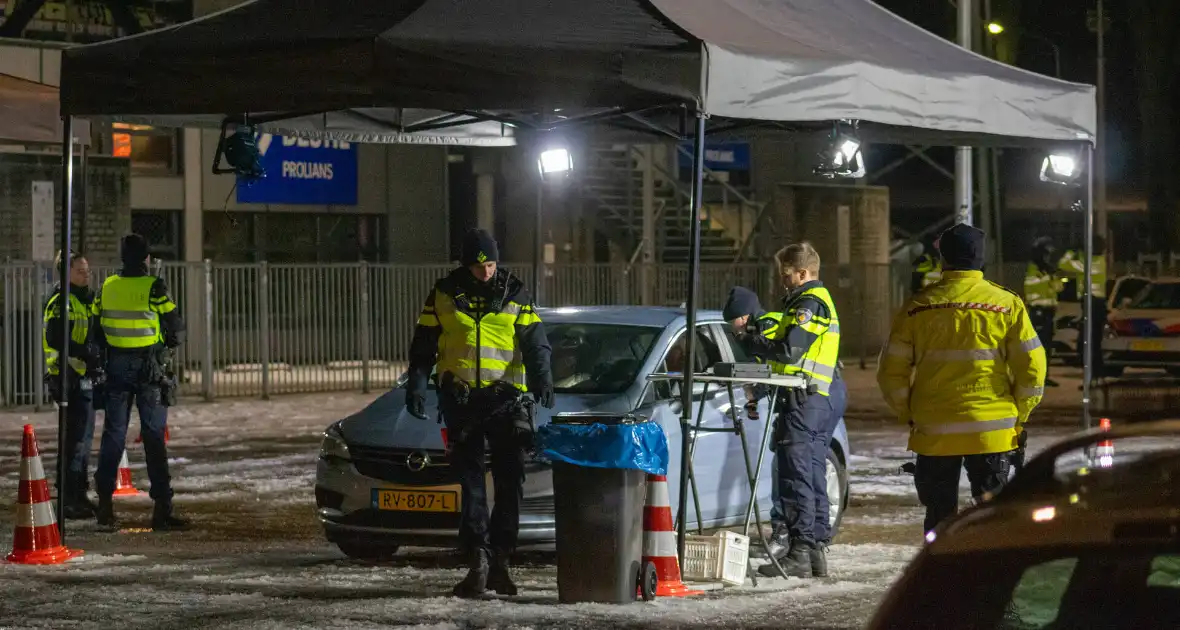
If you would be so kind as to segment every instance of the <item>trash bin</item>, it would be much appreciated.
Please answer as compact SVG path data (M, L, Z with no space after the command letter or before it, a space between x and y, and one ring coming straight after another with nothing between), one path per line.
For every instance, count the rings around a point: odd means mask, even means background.
M553 463L553 483L555 502L558 592L561 603L624 603L636 601L638 595L651 600L655 591L655 567L641 564L643 544L643 515L648 474L666 474L668 455L667 440L659 424L632 415L612 416L573 414L560 414L539 430L540 457Z

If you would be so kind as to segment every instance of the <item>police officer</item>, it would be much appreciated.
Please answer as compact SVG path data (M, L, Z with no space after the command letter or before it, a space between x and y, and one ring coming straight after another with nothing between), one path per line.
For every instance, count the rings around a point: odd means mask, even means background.
M826 462L830 440L843 408L846 391L838 374L839 338L839 319L831 295L819 279L820 256L808 242L786 246L776 254L775 259L783 285L788 291L784 304L782 321L771 337L743 333L738 340L749 353L767 360L775 373L801 375L808 381L807 390L783 393L787 399L779 403L780 413L775 425L775 438L781 508L790 544L778 557L788 575L796 577L821 577L827 575L826 548L830 534L828 515L830 510L826 488ZM776 570L770 565L759 569L764 575L773 576Z
M142 236L130 233L121 240L122 267L119 273L106 279L95 301L94 311L101 327L100 337L106 350L107 398L98 467L94 476L99 499L97 518L99 525L112 529L117 523L112 501L118 467L124 450L132 403L137 406L154 508L151 527L157 531L186 529L189 522L173 515L172 492L165 441L167 407L174 399L175 392L167 377L172 349L184 342L185 326L163 280L148 273L148 244Z
M1096 234L1093 238L1093 253L1091 269L1092 281L1089 293L1093 320L1091 341L1093 349L1091 353L1092 374L1096 378L1104 376L1104 361L1102 345L1108 314L1106 290L1106 242L1102 236ZM1077 283L1079 301L1083 299L1084 283L1084 253L1075 250L1065 252L1058 265L1060 271L1069 276ZM1083 329L1079 328L1077 350L1080 361L1083 357L1084 347Z
M95 420L93 395L95 382L102 378L100 353L91 340L90 329L94 293L89 286L89 268L87 259L71 251L69 305L70 341L65 364L72 374L68 380L70 390L64 398L60 389L61 349L64 321L60 300L60 282L54 289L43 310L43 347L47 372L46 381L52 398L56 403L67 402L67 419L64 457L67 463L65 479L57 479L57 489L64 497L64 517L70 519L85 519L95 517L95 506L87 497L89 463ZM62 259L59 251L54 268L60 269Z
M908 448L916 453L915 484L920 502L926 507L924 526L927 533L957 511L960 471L965 466L973 497L979 501L1002 489L1008 478L1010 453L1021 446L1024 425L1043 395L1045 352L1019 295L983 279L984 232L961 223L944 232L939 243L944 268L942 281L913 296L895 317L887 347L882 351L877 378L879 388L900 421L911 427Z
M1047 364L1051 359L1059 292L1064 288L1057 277L1058 267L1055 249L1049 237L1042 237L1033 242L1033 260L1029 263L1024 280L1024 300L1029 310L1029 317L1045 350ZM1058 385L1046 376L1045 385L1051 387Z
M550 410L554 404L554 389L550 367L551 349L535 306L520 279L498 266L498 245L486 231L472 230L463 237L461 266L435 284L419 316L412 344L406 394L407 412L425 420L425 393L432 370L437 365L439 404L451 441L451 463L460 477L461 495L460 547L470 561L468 575L452 589L456 597L478 597L489 589L506 596L518 592L509 572L509 560L517 542L524 476L524 453L532 446L532 404L521 395L532 392L534 400ZM490 449L495 505L489 519L485 482L486 469L485 440Z
M913 264L913 271L911 275L911 290L915 293L926 287L936 283L940 280L942 268L941 261L936 254L932 254L928 252L918 257Z

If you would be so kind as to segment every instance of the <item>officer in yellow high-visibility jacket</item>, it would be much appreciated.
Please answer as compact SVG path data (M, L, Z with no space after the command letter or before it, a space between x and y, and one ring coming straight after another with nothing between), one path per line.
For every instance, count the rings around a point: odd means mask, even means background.
M748 353L766 359L775 373L801 375L809 382L808 390L785 393L775 427L775 438L780 500L786 531L775 534L789 544L779 559L788 575L799 577L822 577L827 575L826 546L831 534L829 524L830 507L826 490L827 455L831 438L846 405L846 389L838 374L840 332L838 315L830 293L819 279L820 256L811 245L805 242L784 247L775 257L782 284L789 292L784 301L782 322L770 337L745 333L737 337ZM776 574L772 568L759 570L770 577Z
M1092 373L1096 379L1104 376L1104 361L1102 346L1108 315L1108 309L1106 289L1107 277L1106 242L1102 236L1096 234L1093 238L1093 254L1091 268L1092 282L1088 293L1093 321L1091 340L1094 349L1091 352ZM1066 251L1058 263L1058 268L1069 280L1076 283L1079 302L1084 307L1085 302L1084 263L1084 253L1076 250ZM1079 360L1083 357L1085 342L1083 330L1079 324L1077 349Z
M925 532L957 512L960 470L965 466L973 495L978 501L999 491L1008 479L1011 452L1022 446L1024 425L1044 394L1045 352L1019 295L983 279L984 232L961 224L946 230L939 241L944 270L942 280L911 298L894 319L888 345L882 350L877 377L879 388L900 421L910 425L909 449L917 454L915 483L919 499L926 508Z
M552 409L555 396L551 367L551 348L536 309L521 280L504 269L497 269L498 245L486 231L474 230L465 234L460 267L436 283L420 313L411 347L405 402L409 414L426 420L425 395L432 370L437 366L439 407L448 430L451 464L459 479L461 489L459 534L462 551L470 557L469 574L453 588L456 597L478 597L489 589L503 595L517 594L509 573L509 560L517 542L524 477L524 453L532 443L531 405L521 394L532 393L535 402ZM486 468L485 439L490 450L495 502L494 510L489 518L485 482Z
M65 479L57 479L57 487L64 497L64 519L86 519L95 517L95 507L86 494L89 487L88 471L95 422L94 395L95 378L101 378L101 357L91 338L91 321L94 293L89 286L90 273L87 259L71 251L69 304L70 340L65 362L72 374L68 380L70 391L64 397L60 390L61 348L65 322L59 300L60 284L55 287L44 307L43 347L46 367L46 382L54 402L67 401L67 419L64 457L67 462ZM54 269L60 269L62 255L59 251Z
M1058 268L1055 249L1049 237L1041 237L1033 242L1033 259L1028 265L1024 279L1024 300L1027 307L1030 319L1046 352L1046 362L1051 362L1058 301L1058 295L1063 288L1061 281L1057 278ZM1054 387L1058 384L1045 376L1045 386Z
M911 286L911 290L915 293L926 287L936 283L940 280L942 270L941 261L936 254L925 253L914 261L913 266Z
M176 305L169 296L164 280L148 273L149 248L146 240L138 234L128 234L121 241L122 266L118 274L107 278L95 300L94 311L100 325L97 335L106 351L107 396L103 431L95 483L99 499L97 520L102 527L113 528L117 524L112 501L118 467L125 449L126 435L133 403L138 409L151 496L155 503L152 519L152 530L183 530L189 522L173 515L173 495L165 442L167 416L164 356L184 341L185 327Z

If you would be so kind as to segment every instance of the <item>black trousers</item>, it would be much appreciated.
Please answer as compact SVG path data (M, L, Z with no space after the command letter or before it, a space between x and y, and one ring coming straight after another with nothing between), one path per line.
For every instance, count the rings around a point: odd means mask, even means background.
M1053 342L1055 327L1056 311L1056 307L1033 306L1028 309L1030 319L1040 341L1046 352L1046 360L1051 362L1053 350Z
M472 390L468 403L460 404L446 395L440 396L443 417L452 441L449 460L458 475L461 488L460 525L459 534L461 551L469 554L481 548L501 553L512 553L517 543L524 478L524 453L514 426L514 406L505 407L502 397L495 397L481 390ZM486 483L487 457L490 450L495 504L489 515Z
M955 456L936 456L918 455L916 463L915 484L919 500L926 508L924 531L929 532L944 520L956 514L958 509L960 469L965 468L970 485L972 497L978 500L986 493L996 494L1007 483L1010 463L1010 452L977 455Z

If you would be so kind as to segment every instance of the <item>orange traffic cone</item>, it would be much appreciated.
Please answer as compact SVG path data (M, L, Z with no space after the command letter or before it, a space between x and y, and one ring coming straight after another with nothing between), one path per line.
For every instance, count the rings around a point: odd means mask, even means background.
M677 544L676 533L673 523L668 486L666 476L660 475L648 475L648 486L643 517L644 538L642 563L652 562L655 567L658 579L656 593L658 597L698 595L703 592L689 589L681 580L681 573L677 555Z
M144 494L133 485L126 448L124 450L117 474L117 484L113 496L136 496Z
M83 554L82 550L68 549L61 544L60 534L50 498L47 483L32 425L25 425L23 435L16 523L12 551L7 557L8 562L26 564L58 564Z
M170 438L170 427L166 426L165 428L164 441L166 445L169 442ZM143 442L142 429L133 443L138 444Z
M1095 449L1095 456L1098 467L1106 468L1113 465L1114 449L1113 440L1104 440L1098 442ZM1107 418L1101 418L1099 428L1103 431L1109 431L1111 427L1111 421Z

